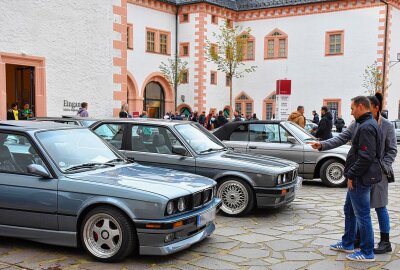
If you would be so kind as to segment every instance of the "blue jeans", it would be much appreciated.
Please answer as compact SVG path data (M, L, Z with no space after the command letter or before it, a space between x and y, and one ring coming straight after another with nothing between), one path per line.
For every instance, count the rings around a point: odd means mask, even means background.
M375 210L377 214L380 230L381 233L389 233L390 231L390 224L389 215L386 206L379 208L375 208Z
M366 255L373 255L374 242L374 238L371 218L370 209L370 198L371 186L365 186L360 183L360 180L355 180L353 186L353 190L348 190L344 207L345 221L345 232L342 238L342 243L345 248L354 248L354 243L356 236L357 225L360 231L360 248L362 253Z

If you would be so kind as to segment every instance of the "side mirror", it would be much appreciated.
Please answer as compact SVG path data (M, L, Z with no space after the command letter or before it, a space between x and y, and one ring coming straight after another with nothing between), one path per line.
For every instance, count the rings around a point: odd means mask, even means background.
M297 142L297 140L292 136L288 136L287 139L288 142L292 144L296 144Z
M172 152L175 154L183 156L187 156L188 152L189 151L185 150L187 149L181 146L173 146L172 148Z
M43 166L36 164L29 164L27 168L27 172L30 174L44 178L51 178L50 174L49 173Z

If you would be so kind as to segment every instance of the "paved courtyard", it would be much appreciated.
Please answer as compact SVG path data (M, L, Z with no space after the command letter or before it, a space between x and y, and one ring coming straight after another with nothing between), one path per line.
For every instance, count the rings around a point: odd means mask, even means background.
M328 245L337 241L341 236L344 224L342 207L346 189L337 189L327 188L318 183L306 183L294 203L287 207L271 211L259 210L247 217L241 218L229 218L222 216L218 216L217 221L218 228L213 236L187 250L169 257L157 257L145 256L133 257L119 264L103 264L93 261L80 250L76 249L50 246L20 240L0 238L0 270L29 269L51 270L68 269L182 269L187 270L194 269L252 269L291 270L298 269L321 270L362 269L379 269L400 270L400 264L400 183L391 184L389 211L390 209L392 230L391 234L394 250L392 254L376 256L377 261L372 263L357 263L346 261L344 254L329 250ZM396 178L400 182L400 158L398 158L395 167ZM373 212L374 226L377 240L378 227L375 214Z

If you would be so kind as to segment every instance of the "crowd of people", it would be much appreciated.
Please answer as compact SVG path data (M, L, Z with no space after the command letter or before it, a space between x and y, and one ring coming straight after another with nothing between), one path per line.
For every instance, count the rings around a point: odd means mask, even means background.
M34 117L34 115L31 109L30 110L30 105L28 102L24 102L23 105L22 109L18 109L18 104L16 103L11 104L11 108L7 111L7 120L29 120L29 119Z

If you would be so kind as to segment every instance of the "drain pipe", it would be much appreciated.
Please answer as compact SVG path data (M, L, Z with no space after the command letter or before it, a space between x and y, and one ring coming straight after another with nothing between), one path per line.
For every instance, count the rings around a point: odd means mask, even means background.
M179 14L178 16L179 11L179 7L177 4L176 8L176 12L175 17L176 15L175 36L175 80L174 84L175 100L175 113L177 109L177 99L178 81L178 65L177 67L178 61L178 30Z
M386 88L386 76L387 72L386 68L387 62L387 45L388 35L389 15L389 5L385 0L381 0L386 6L386 14L385 23L384 42L384 51L383 64L383 68L382 77L383 75L382 82L383 85L382 90L382 94L384 102L383 101L382 108L386 109L386 100L385 96Z

